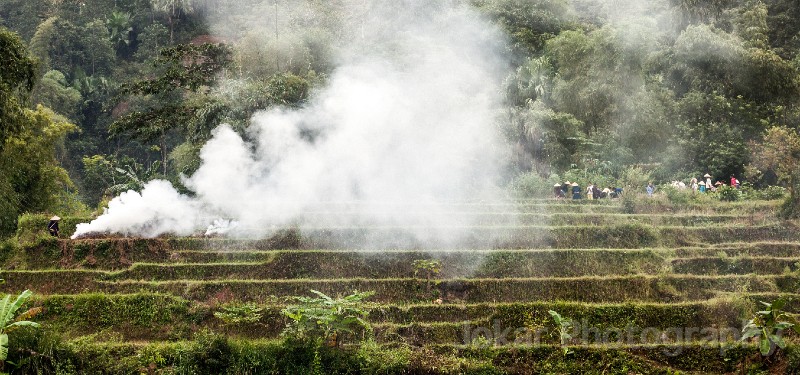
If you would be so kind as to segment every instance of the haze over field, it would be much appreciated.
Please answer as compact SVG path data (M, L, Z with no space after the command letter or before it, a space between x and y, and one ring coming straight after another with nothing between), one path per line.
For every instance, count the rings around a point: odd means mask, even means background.
M333 51L339 64L324 87L316 91L302 109L274 109L254 115L245 139L223 123L201 151L202 166L184 184L195 193L192 197L177 193L166 181L150 181L140 194L129 190L110 202L106 213L90 223L79 225L73 238L96 232L151 237L166 233L189 235L205 229L217 218L234 219L236 235L267 236L277 227L299 222L312 226L376 224L430 227L450 224L443 215L443 203L468 201L499 202L496 186L504 157L494 119L502 105L501 82L505 75L504 36L468 7L449 2L434 4L427 2L373 2L356 25L345 25L345 34L358 36L351 43ZM303 217L303 213L319 211L323 202L352 203L344 207L345 216L316 215ZM232 223L218 221L216 226L229 227Z

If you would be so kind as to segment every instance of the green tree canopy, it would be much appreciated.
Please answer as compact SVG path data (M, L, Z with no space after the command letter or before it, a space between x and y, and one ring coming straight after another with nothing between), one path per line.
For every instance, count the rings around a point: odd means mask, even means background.
M800 136L796 130L783 126L775 126L766 130L763 141L759 142L752 141L751 146L753 151L752 166L757 169L755 175L759 175L767 172L771 172L775 174L780 182L788 183L791 192L794 188L794 182L800 172Z
M27 54L25 47L18 35L0 26L0 151L3 150L5 140L10 136L15 134L22 130L25 122L24 113L24 107L29 94L35 84L35 63Z

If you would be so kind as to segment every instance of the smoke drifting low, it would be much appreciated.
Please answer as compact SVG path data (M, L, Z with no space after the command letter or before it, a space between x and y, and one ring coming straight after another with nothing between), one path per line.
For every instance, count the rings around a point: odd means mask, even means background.
M443 2L400 1L371 3L349 33L357 38L336 52L339 63L325 87L318 90L302 110L272 109L255 115L244 139L225 124L219 126L201 152L202 166L184 184L195 193L192 197L179 194L166 181L151 181L140 193L129 191L111 201L106 213L90 223L79 225L73 238L92 233L120 233L126 235L150 237L166 234L189 235L232 223L218 219L232 219L236 224L232 233L250 237L265 236L286 225L329 226L386 225L390 226L447 227L470 224L453 221L448 203L471 201L496 202L500 199L495 186L504 157L494 119L502 103L499 84L505 75L503 35L466 6Z

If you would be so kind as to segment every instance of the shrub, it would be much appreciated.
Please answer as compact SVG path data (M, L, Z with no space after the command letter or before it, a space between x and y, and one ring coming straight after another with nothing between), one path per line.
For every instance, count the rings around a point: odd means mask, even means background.
M697 200L697 195L698 193L690 189L682 189L676 188L671 185L666 185L660 189L666 196L669 202L675 204L684 204L692 202Z
M725 201L731 202L740 200L742 195L740 190L730 186L724 185L726 186L721 186L717 189L717 193L720 200Z
M622 211L627 214L633 214L637 213L637 206L641 204L640 199L641 199L635 192L630 192L622 195L621 201Z
M652 179L651 173L646 171L640 167L629 167L622 173L621 180L622 184L627 191L632 192L636 191L639 189L643 189Z
M590 160L589 163L594 165L587 165L585 169L575 168L569 170L564 173L562 182L565 181L578 182L584 190L586 186L591 183L602 187L600 188L612 185L616 185L617 180L612 172L611 168L602 167L608 162L602 162L595 160Z
M180 365L186 369L187 373L204 374L222 374L229 366L232 360L233 350L230 343L226 337L221 335L215 334L209 331L201 331L196 335L195 340L184 352L180 354L181 361Z
M13 255L17 253L19 248L19 243L13 238L4 240L0 240L0 262L4 263Z
M800 194L797 199L790 196L786 198L781 206L780 211L780 217L788 219L800 218Z
M362 335L372 329L365 319L369 313L362 307L363 300L374 294L374 292L355 292L350 295L334 299L316 290L310 290L319 297L294 297L300 304L289 306L282 310L283 314L291 320L284 331L284 335L302 340L313 341L324 341L328 346L337 347L341 344L343 334Z
M229 325L251 324L259 322L263 315L262 313L263 309L259 307L254 303L229 303L221 306L220 311L215 312L214 316L223 321L224 324Z
M412 353L410 349L404 345L397 348L383 348L373 340L367 340L359 349L357 354L361 363L361 371L365 374L397 374L404 373L409 364Z
M509 190L513 197L518 198L537 198L550 197L552 192L552 187L558 180L558 176L554 175L547 179L543 178L533 171L517 175L509 185Z
M783 199L786 195L787 192L786 189L780 186L769 186L757 192L760 199L769 200L776 200Z
M437 260L423 259L419 259L413 261L412 265L414 269L414 276L418 278L421 274L425 279L431 279L439 275L441 268L441 261Z

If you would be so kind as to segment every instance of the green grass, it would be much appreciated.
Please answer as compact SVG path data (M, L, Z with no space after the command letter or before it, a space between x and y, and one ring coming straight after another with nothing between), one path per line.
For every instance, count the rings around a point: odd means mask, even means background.
M170 294L197 301L212 301L220 295L232 295L234 299L263 301L275 296L304 295L312 288L330 295L348 294L354 290L375 292L374 300L382 302L397 301L409 302L430 301L440 298L448 302L464 303L567 300L586 302L659 301L693 301L709 299L721 293L740 292L746 293L795 292L800 284L798 276L773 276L739 275L706 276L686 275L585 277L567 278L448 279L429 282L424 280L403 278L395 279L374 279L367 278L345 279L238 280L194 280L142 281L134 280L112 281L103 280L102 273L79 271L42 272L38 271L9 271L3 290L18 290L29 289L42 294L75 294L87 292L122 293L149 292Z
M729 327L735 330L759 308L758 301L789 300L788 310L800 312L800 231L796 222L780 221L771 214L779 203L751 201L726 203L709 200L678 205L660 197L634 200L630 208L617 201L582 201L527 200L503 204L458 204L429 207L449 224L445 226L386 226L378 221L349 226L279 230L267 239L173 238L166 236L154 239L98 238L72 241L45 236L46 216L29 214L21 220L18 241L2 246L4 292L32 289L37 294L30 306L42 307L35 319L44 325L39 334L21 330L12 334L12 357L21 353L44 353L23 366L39 365L26 373L75 373L309 373L315 355L322 358L323 373L386 373L466 374L543 373L641 373L645 374L757 372L800 372L798 337L789 336L790 348L765 362L750 345L715 346L667 334L659 344L638 340L621 345L605 343L603 337L576 338L567 355L559 344L550 310L605 333L628 327L650 329ZM376 292L364 306L374 327L376 340L358 348L345 334L345 349L334 351L277 339L287 321L279 311L297 295L309 295L312 288L334 296L360 291ZM482 346L475 332L494 332L494 328L542 329L543 335L534 345ZM226 324L213 314L248 301L259 302L263 315L257 323ZM346 216L360 207L350 204L318 206L317 219ZM412 265L417 260L439 260L441 271L428 279ZM62 229L66 235L82 218L66 218ZM423 240L441 233L458 234L450 240ZM387 214L400 208L386 205Z
M734 344L723 348L702 343L622 346L572 346L567 356L559 345L529 345L509 347L488 347L445 344L422 347L368 344L361 348L339 350L323 347L315 349L307 344L278 340L239 340L201 332L194 339L174 342L126 343L115 340L99 341L78 340L62 342L31 338L25 338L38 352L48 354L48 359L24 364L29 371L34 366L41 371L52 372L58 367L61 374L127 374L145 371L196 374L204 373L225 374L266 373L312 374L313 357L319 358L321 372L327 374L397 374L401 373L430 374L545 374L560 373L605 374L611 373L674 374L678 371L701 373L733 373L745 367L748 371L770 373L792 373L798 370L797 347L791 344L782 356L766 362L753 355L756 348ZM18 346L11 346L12 354Z

